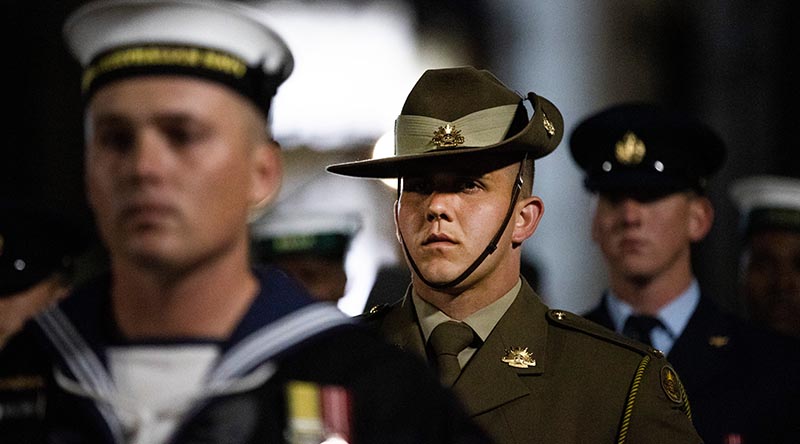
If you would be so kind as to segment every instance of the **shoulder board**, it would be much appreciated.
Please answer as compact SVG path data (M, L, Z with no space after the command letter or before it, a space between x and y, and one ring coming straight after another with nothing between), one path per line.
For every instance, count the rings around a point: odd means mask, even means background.
M376 316L380 316L388 312L392 305L393 304L389 304L383 303L385 304L380 304L374 305L364 312L361 316L370 317Z
M649 355L659 359L664 359L664 355L661 351L625 337L605 327L576 314L563 310L554 309L547 312L547 317L551 324L560 327L578 331L631 350L643 355Z
M355 317L356 321L360 323L370 324L378 322L390 311L392 304L379 304L368 308L361 314Z

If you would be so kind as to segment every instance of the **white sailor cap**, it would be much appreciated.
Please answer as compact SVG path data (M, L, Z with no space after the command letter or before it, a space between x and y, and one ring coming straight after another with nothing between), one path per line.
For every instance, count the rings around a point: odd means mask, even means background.
M745 178L734 182L729 191L732 199L737 206L742 217L742 230L746 235L765 228L773 228L800 231L800 179L788 177L763 175Z
M293 66L292 54L283 39L258 18L258 12L238 3L189 0L100 0L86 4L67 17L63 30L67 46L84 68L82 88L86 101L101 86L111 81L135 75L170 74L193 75L221 82L254 101L257 106L268 114L270 102L278 87L291 73Z
M331 212L292 210L270 214L252 225L252 236L254 245L253 252L260 260L268 260L277 257L311 252L318 255L339 258L343 258L352 239L361 228L361 218L359 214L354 212Z

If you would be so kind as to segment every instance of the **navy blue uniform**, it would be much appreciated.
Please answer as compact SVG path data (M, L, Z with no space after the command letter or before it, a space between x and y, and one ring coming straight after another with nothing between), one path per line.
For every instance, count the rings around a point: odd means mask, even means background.
M258 272L260 292L228 341L220 345L221 354L207 379L208 393L193 405L169 442L182 443L229 443L284 442L287 422L286 388L289 381L306 381L321 387L334 386L344 388L351 399L352 440L356 443L472 443L487 442L480 431L468 419L449 392L445 391L417 358L397 351L352 322L332 305L316 302L281 272L272 269ZM58 376L50 392L47 413L51 443L122 443L125 438L122 424L103 399L113 396L113 384L108 373L105 351L112 345L119 345L122 340L109 315L108 280L101 280L75 292L56 309L46 313L37 320L49 339L55 356ZM251 381L250 388L237 390L245 380Z
M0 350L0 443L23 443L30 444L42 442L44 436L42 425L46 406L45 385L48 366L46 359L37 347L30 328L26 328L10 339L4 348Z
M724 312L711 301L701 296L700 301L684 330L676 340L667 357L679 374L687 392L692 411L693 423L706 444L755 443L787 444L800 442L800 346L796 342L749 325L744 321ZM604 303L585 315L587 318L613 329L612 322Z

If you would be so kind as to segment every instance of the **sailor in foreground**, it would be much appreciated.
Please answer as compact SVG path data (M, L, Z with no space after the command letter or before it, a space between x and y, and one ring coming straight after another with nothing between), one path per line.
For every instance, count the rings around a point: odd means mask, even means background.
M691 423L689 405L677 374L661 354L566 311L548 309L520 274L521 246L534 232L545 208L541 199L533 194L534 160L553 152L563 136L562 114L550 101L531 92L522 98L487 71L461 67L425 71L410 93L395 126L395 156L328 166L332 173L368 178L398 178L398 195L394 212L397 234L412 272L412 285L401 302L366 315L365 322L374 324L394 345L426 357L439 374L443 384L454 389L472 417L499 443L701 443ZM533 115L528 117L527 103Z
M302 288L276 269L252 269L249 260L248 218L275 197L281 181L281 158L267 127L271 98L292 69L292 56L282 39L239 4L172 0L90 2L69 16L64 28L67 44L84 67L86 185L89 202L110 258L110 274L77 289L61 305L37 318L55 354L54 392L48 400L47 423L51 443L317 443L321 442L390 443L487 442L478 429L455 408L456 402L413 356L401 354L354 324L330 303L315 302Z

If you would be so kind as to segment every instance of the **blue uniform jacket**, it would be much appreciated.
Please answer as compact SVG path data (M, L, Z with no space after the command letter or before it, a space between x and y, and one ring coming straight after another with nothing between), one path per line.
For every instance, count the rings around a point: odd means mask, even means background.
M702 296L685 329L677 339L667 357L681 377L687 392L696 429L706 444L795 444L800 442L800 347L796 341L770 333L722 311L711 301ZM586 314L587 318L609 328L613 328L604 300L598 307Z
M256 271L260 284L260 292L228 341L221 345L222 355L207 379L208 394L194 404L169 442L176 443L280 443L286 440L287 423L286 386L291 381L310 382L319 387L341 387L349 396L352 441L358 443L482 443L488 440L467 418L451 394L442 388L417 358L397 351L354 323L331 304L314 302L296 283L275 269ZM109 314L108 279L104 278L76 291L57 308L37 318L52 352L55 367L48 391L47 421L49 443L123 443L126 439L123 426L103 398L113 395L114 387L106 366L105 349L121 340Z

